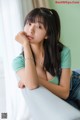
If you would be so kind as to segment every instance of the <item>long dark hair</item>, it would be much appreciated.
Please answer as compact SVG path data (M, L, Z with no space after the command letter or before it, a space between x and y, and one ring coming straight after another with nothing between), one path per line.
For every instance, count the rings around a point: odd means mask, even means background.
M26 17L24 23L24 27L27 21L34 22L36 22L37 18L39 22L40 21L43 21L43 24L45 28L47 31L47 36L48 36L47 40L44 40L43 45L45 53L44 64L44 68L46 68L46 69L50 74L51 72L51 75L55 76L55 75L59 76L60 72L59 71L61 64L61 52L63 48L63 44L59 41L60 39L60 31L61 29L59 16L57 12L58 11L54 11L56 10L40 7L42 8L36 8L31 11ZM32 51L34 59L35 62L35 57L33 51Z

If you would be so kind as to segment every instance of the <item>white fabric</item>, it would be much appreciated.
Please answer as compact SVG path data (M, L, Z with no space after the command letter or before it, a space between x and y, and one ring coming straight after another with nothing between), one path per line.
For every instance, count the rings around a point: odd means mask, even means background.
M80 75L80 69L74 69L74 71L78 72Z
M29 107L30 110L33 118L35 119L33 120L80 120L80 111L79 111L64 101L58 97L53 94L45 88L44 87L40 87L34 90L23 89L22 92L24 96L26 102L26 100L27 100Z
M7 112L8 116L8 120L31 120L30 117L28 107L26 107L26 103L28 102L25 102L23 97L22 94L21 90L18 88L17 83L16 77L13 70L12 69L12 62L13 58L15 58L21 51L21 45L15 41L15 35L20 31L23 29L23 22L25 14L27 14L28 11L32 9L32 1L30 0L0 0L0 44L2 48L2 54L4 65L5 80L6 90L6 111L2 111L5 112ZM26 6L23 6L24 5Z

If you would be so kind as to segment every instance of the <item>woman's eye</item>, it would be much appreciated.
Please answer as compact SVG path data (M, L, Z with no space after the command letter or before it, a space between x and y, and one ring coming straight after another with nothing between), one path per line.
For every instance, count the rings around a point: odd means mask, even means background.
M31 25L31 23L27 23L30 25Z
M39 26L40 29L42 29L42 26Z

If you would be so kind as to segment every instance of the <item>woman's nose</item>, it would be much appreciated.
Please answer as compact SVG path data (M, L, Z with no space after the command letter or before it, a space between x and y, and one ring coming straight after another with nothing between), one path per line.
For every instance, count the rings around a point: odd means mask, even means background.
M31 25L29 29L29 32L33 34L35 32L35 28L34 25Z

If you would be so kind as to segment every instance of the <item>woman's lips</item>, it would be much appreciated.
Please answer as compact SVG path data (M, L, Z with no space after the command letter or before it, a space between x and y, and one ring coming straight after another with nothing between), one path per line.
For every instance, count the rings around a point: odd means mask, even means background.
M31 39L32 41L33 37L29 36L27 36L30 41Z

